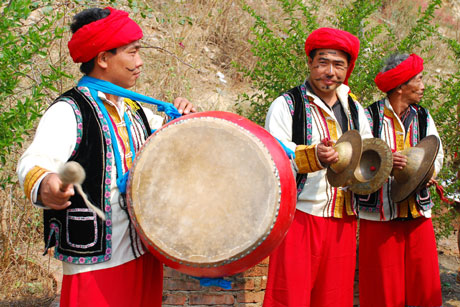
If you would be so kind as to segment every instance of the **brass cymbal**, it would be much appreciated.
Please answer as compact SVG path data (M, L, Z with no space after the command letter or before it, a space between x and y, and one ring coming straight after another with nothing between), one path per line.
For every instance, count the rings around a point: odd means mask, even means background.
M391 197L394 202L401 202L405 200L425 186L432 176L434 171L434 163L439 150L440 144L439 138L433 135L429 135L421 140L416 146L400 151L403 155L407 156L407 165L401 170L397 169L393 170L394 179L391 185Z
M364 195L372 193L381 188L390 175L393 165L393 159L391 150L385 141L384 141L379 138L369 138L363 140L363 150L359 164L354 174L356 179L354 183L348 188L356 194Z
M347 186L352 183L355 169L359 162L362 150L362 140L358 130L349 130L341 136L334 146L334 149L339 153L339 161L330 165L327 169L327 173L326 175L329 182L333 187L338 187Z

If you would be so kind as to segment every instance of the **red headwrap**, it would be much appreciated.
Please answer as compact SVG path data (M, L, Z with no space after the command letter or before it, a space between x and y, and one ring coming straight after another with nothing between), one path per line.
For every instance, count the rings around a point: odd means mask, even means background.
M127 12L107 7L111 13L106 17L85 25L76 31L68 43L68 47L72 58L75 63L85 63L97 56L100 52L109 50L123 46L142 38L143 34L141 29L137 23L130 19Z
M415 54L411 54L407 59L402 62L396 67L385 72L379 72L374 80L377 86L381 91L386 93L409 80L418 74L423 71L423 59Z
M331 28L319 28L311 33L306 40L305 45L305 50L308 57L310 52L315 49L332 49L341 50L345 52L350 55L350 61L346 77L344 83L348 85L348 79L351 74L353 70L359 53L360 43L358 38L348 32L342 30Z

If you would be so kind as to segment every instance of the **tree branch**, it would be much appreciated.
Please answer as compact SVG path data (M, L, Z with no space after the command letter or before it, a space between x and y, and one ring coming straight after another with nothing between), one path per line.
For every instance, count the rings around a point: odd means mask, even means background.
M174 57L179 61L185 65L195 70L199 73L203 73L200 70L187 63L182 60L172 52L169 51L165 49L160 47L147 45L143 45L142 48L150 48L159 50L173 56Z

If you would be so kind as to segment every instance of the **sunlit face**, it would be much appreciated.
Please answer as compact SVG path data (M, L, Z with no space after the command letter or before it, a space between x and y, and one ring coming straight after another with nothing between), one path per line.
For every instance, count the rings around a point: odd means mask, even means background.
M324 94L328 94L335 91L344 81L347 74L348 66L348 58L346 53L340 50L330 49L317 49L313 59L309 57L308 60L308 64L310 71L309 81L315 91L319 95Z
M143 62L139 53L140 45L139 40L118 48L116 54L106 52L107 59L106 60L107 67L105 76L107 81L109 81L123 88L129 88L135 85L137 79L140 75L141 69Z
M402 84L400 88L403 99L406 99L409 103L410 104L415 104L420 102L423 96L425 87L424 88L423 77L422 72L421 72L415 76L411 79L410 79L408 83L404 84Z

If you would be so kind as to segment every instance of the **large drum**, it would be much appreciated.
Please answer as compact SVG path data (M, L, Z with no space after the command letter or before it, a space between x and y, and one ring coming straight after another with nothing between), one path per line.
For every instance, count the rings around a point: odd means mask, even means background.
M128 206L131 218L143 242L152 253L168 266L187 274L200 277L219 277L239 273L253 266L268 256L284 237L294 217L296 197L296 187L290 162L279 143L263 128L240 116L231 113L215 111L187 115L173 121L157 131L148 139L136 158L130 173L127 190Z

